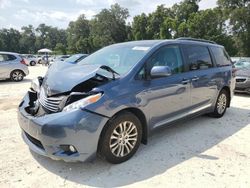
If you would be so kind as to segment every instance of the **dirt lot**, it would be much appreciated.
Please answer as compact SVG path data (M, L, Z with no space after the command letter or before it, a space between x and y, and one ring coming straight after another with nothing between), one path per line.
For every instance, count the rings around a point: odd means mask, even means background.
M56 161L43 157L37 155L31 152L21 139L20 130L17 121L17 107L22 97L30 85L30 81L34 78L45 73L46 68L41 66L30 67L30 74L22 83L15 83L8 81L0 81L0 180L0 187L82 187L92 186L97 187L115 187L119 186L136 187L230 187L234 188L239 187L250 187L250 97L246 95L238 95L233 98L232 105L223 118L219 119L215 119L204 116L159 131L150 138L147 146L141 145L136 155L129 161L119 165L112 165L98 159L91 163L67 163L60 161Z

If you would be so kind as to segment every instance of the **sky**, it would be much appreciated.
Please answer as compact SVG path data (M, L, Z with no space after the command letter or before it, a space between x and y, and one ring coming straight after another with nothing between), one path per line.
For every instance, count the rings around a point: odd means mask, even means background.
M89 20L102 9L105 8L109 8L111 4L118 3L123 7L128 8L130 14L130 18L128 18L128 21L132 21L133 16L143 13L148 13L152 12L156 9L157 5L165 4L166 7L171 7L173 4L181 2L181 0L0 0L0 28L14 28L20 30L22 26L26 26L30 24L36 27L41 23L46 23L44 24L60 28L67 28L70 21L75 21L80 14L84 14ZM203 0L199 3L200 9L212 8L216 7L216 0Z

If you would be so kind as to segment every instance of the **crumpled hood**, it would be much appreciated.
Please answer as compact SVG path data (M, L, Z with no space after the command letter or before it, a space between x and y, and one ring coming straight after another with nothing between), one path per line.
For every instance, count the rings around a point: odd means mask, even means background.
M236 71L236 76L243 77L250 77L250 69L240 69Z
M73 87L95 76L101 65L81 65L58 62L59 63L52 64L50 68L48 70L44 78L42 85L47 95L49 96L53 95L70 91Z

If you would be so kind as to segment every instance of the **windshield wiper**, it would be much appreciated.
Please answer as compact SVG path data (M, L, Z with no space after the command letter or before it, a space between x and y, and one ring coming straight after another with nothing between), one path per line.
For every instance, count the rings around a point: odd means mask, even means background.
M106 65L102 65L100 68L112 73L113 77L113 80L115 80L116 76L115 75L121 76L120 75L120 74L115 71L110 67Z

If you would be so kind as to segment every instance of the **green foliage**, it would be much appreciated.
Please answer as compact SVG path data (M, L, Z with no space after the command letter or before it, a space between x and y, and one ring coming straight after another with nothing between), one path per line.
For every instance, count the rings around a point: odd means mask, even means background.
M198 3L201 1L199 0L185 0L179 3L180 4L175 4L172 8L175 16L178 21L181 22L187 22L189 18L193 13L197 13L199 8Z
M54 47L55 54L61 54L65 55L67 53L65 45L64 45L61 43L57 43L55 49Z
M30 26L25 26L20 29L22 30L21 37L19 42L20 46L20 49L21 53L34 53L38 50L36 49L35 48L36 37L35 30L32 25L28 25Z
M233 33L235 41L237 45L237 49L239 49L239 55L248 56L250 56L250 1L248 0L218 0L219 7L224 11L226 15L229 19L231 28L230 27L230 32Z
M80 15L76 21L74 22L70 22L67 31L67 38L68 50L72 52L77 52L88 53L89 51L89 46L88 39L90 31L90 27L89 22L85 17L85 15Z
M113 5L108 9L103 9L90 20L86 19L85 15L80 15L76 21L70 22L66 30L42 24L35 28L31 25L22 27L21 31L13 29L0 29L0 50L11 51L22 53L36 53L38 49L45 48L51 48L56 54L77 53L91 53L105 46L115 43L133 40L164 39L171 39L179 37L191 37L212 40L220 44L225 46L230 55L250 56L250 0L218 0L219 7L213 9L199 10L198 4L201 0L185 0L168 8L163 5L159 5L154 12L147 14L143 13L134 17L132 23L126 23L129 14L128 9L122 7L117 3Z
M148 19L145 13L141 13L143 14L134 17L132 27L132 33L134 37L135 40L141 40L148 39L147 36L147 29L146 27L148 23Z

